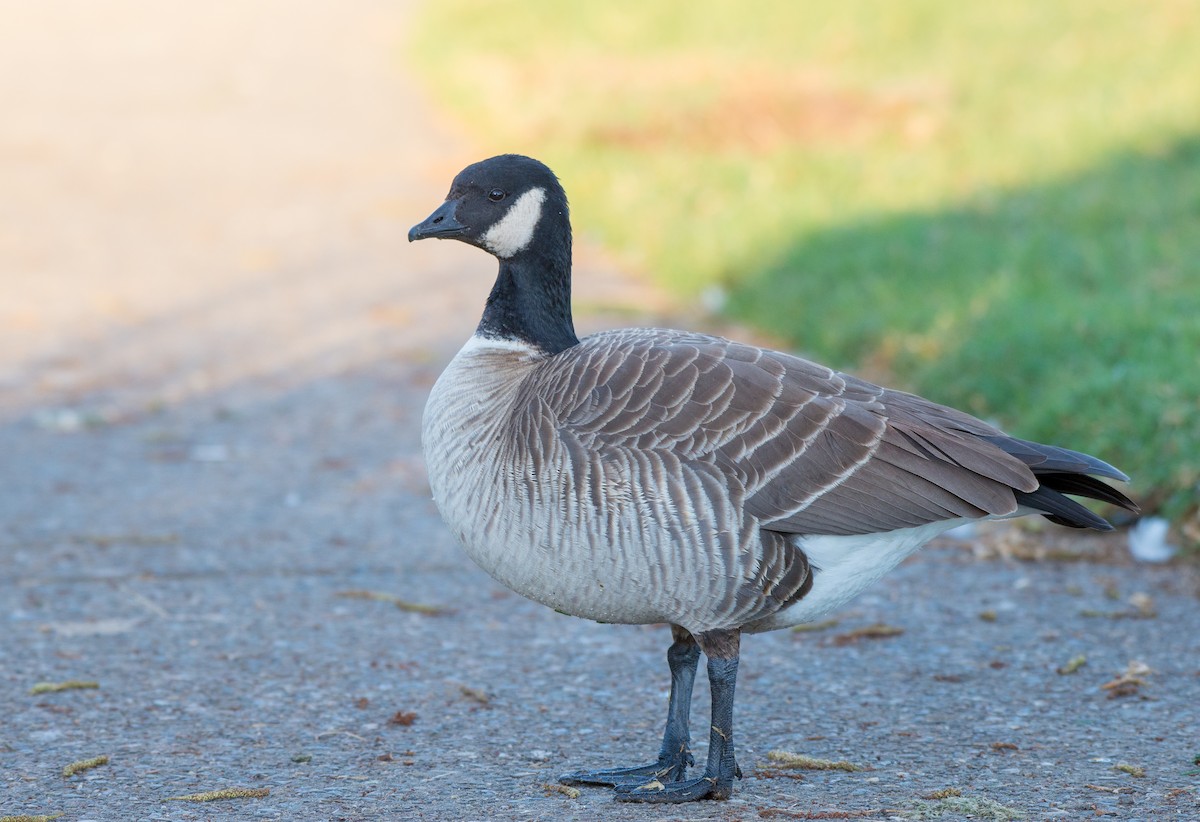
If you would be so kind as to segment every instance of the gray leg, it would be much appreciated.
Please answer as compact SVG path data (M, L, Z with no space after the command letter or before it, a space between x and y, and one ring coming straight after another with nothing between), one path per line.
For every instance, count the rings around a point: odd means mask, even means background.
M690 748L690 736L689 727L691 700L700 649L692 635L678 626L672 626L673 643L668 650L667 657L671 675L671 687L667 719L661 750L657 761L648 765L571 773L560 777L563 782L607 785L642 784L649 780L664 782L675 782L684 778L687 767L695 763Z
M731 795L733 780L741 775L735 759L733 736L733 706L738 664L740 632L734 630L705 632L696 636L708 659L707 665L712 699L712 721L708 761L703 777L666 783L653 779L640 783L618 784L615 798L620 801L667 803L679 803L706 798L725 799Z

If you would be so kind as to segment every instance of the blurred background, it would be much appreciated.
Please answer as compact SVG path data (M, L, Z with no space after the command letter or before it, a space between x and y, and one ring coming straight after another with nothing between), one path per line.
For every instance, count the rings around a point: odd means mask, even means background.
M944 1L823 3L765 0L749 6L716 2L539 3L528 1L441 0L421 8L409 58L440 105L453 112L463 130L493 149L537 154L559 172L572 199L577 229L612 250L624 265L796 351L971 411L1023 436L1089 450L1125 469L1148 508L1168 513L1195 543L1200 454L1200 84L1200 9L1192 2L953 3Z
M424 210L450 168L436 165L458 147L437 126L408 127L423 109L398 68L409 5L365 0L340 14L326 2L213 3L63 0L38 3L0 0L0 335L0 412L11 416L39 406L50 423L101 425L236 385L253 388L264 380L289 383L379 356L391 331L424 322L407 307L418 284L395 275L405 243L402 229Z
M546 4L523 0L360 1L338 14L329 3L215 4L0 0L0 416L63 431L113 423L222 390L265 391L397 356L428 360L471 331L483 293L479 259L468 248L406 246L403 230L430 211L462 164L505 150L535 155L557 170L571 196L583 263L576 289L585 308L601 303L709 322L974 412L1020 435L1095 452L1134 475L1136 496L1174 521L1178 537L1200 542L1200 48L1200 10L1189 0L1134 3L760 2L751 8L704 0Z

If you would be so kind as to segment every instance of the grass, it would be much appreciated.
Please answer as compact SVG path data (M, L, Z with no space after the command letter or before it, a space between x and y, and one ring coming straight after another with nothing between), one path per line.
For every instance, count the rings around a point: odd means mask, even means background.
M1200 19L1190 2L1122 3L1115 0L973 4L936 0L827 3L762 0L752 9L712 1L549 5L523 0L444 0L424 7L410 42L410 57L441 102L494 153L519 150L550 162L572 195L577 228L687 298L718 289L727 314L825 362L925 394L997 421L1019 435L1097 452L1135 476L1138 497L1200 533L1196 489L1200 476L1200 81Z
M99 756L74 762L64 766L61 772L61 776L66 779L88 770L105 765L109 764L109 757L106 755Z
M269 796L270 788L228 788L180 796L167 797L167 801L208 802L247 798L261 798Z
M32 686L30 693L35 695L47 693L54 693L71 690L84 689L97 689L100 687L98 682L93 681L73 680L69 680L55 683L47 682L39 682Z

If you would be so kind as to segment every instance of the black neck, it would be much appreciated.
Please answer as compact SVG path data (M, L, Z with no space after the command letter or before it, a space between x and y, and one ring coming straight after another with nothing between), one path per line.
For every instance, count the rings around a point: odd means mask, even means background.
M579 341L574 330L571 307L571 252L569 238L565 248L547 251L531 248L515 257L501 260L498 276L489 297L476 333L486 337L521 340L551 355L576 345Z

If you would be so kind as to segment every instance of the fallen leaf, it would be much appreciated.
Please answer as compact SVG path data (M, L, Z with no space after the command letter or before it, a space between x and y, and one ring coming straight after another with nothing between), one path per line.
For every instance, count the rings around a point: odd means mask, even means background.
M101 686L95 681L71 680L56 683L44 682L36 683L30 690L30 694L39 694L60 692L69 690L92 689L97 689Z
M839 624L839 620L835 619L831 619L812 623L804 623L791 628L792 633L801 633L816 632L829 629L835 627Z
M552 783L547 783L542 786L546 793L559 793L571 799L578 799L581 795L581 791L572 787L564 785Z
M1097 791L1116 794L1129 793L1135 792L1133 788L1128 786L1122 787L1113 787L1103 786L1089 783L1085 783L1085 787Z
M1115 678L1099 687L1107 691L1109 699L1127 696L1136 695L1139 691L1140 687L1147 684L1145 677L1154 672L1146 664L1140 661L1134 660L1129 663L1124 671Z
M376 601L387 602L404 611L432 616L445 615L451 611L440 607L411 602L389 594L365 590L346 590L334 593L338 597Z
M399 710L388 720L388 724L400 726L411 726L418 717L417 713L409 711Z
M167 801L206 802L244 798L260 798L268 796L270 792L270 788L229 788L180 796L167 797Z
M904 633L904 629L899 627L885 625L880 623L860 628L830 638L830 644L840 647L856 643L865 639L880 639L898 636Z
M1085 655L1080 654L1072 658L1064 665L1057 668L1056 671L1059 675L1068 675L1073 674L1086 664L1087 659Z
M485 706L490 704L490 697L484 690L465 685L460 685L460 692L465 696Z
M866 770L864 767L845 761L835 761L816 758L805 755L779 750L772 750L767 753L768 760L776 763L783 768L794 768L812 770L837 770L851 772Z
M106 754L92 758L78 761L71 763L63 768L62 773L62 778L69 778L84 771L108 764L109 758Z

